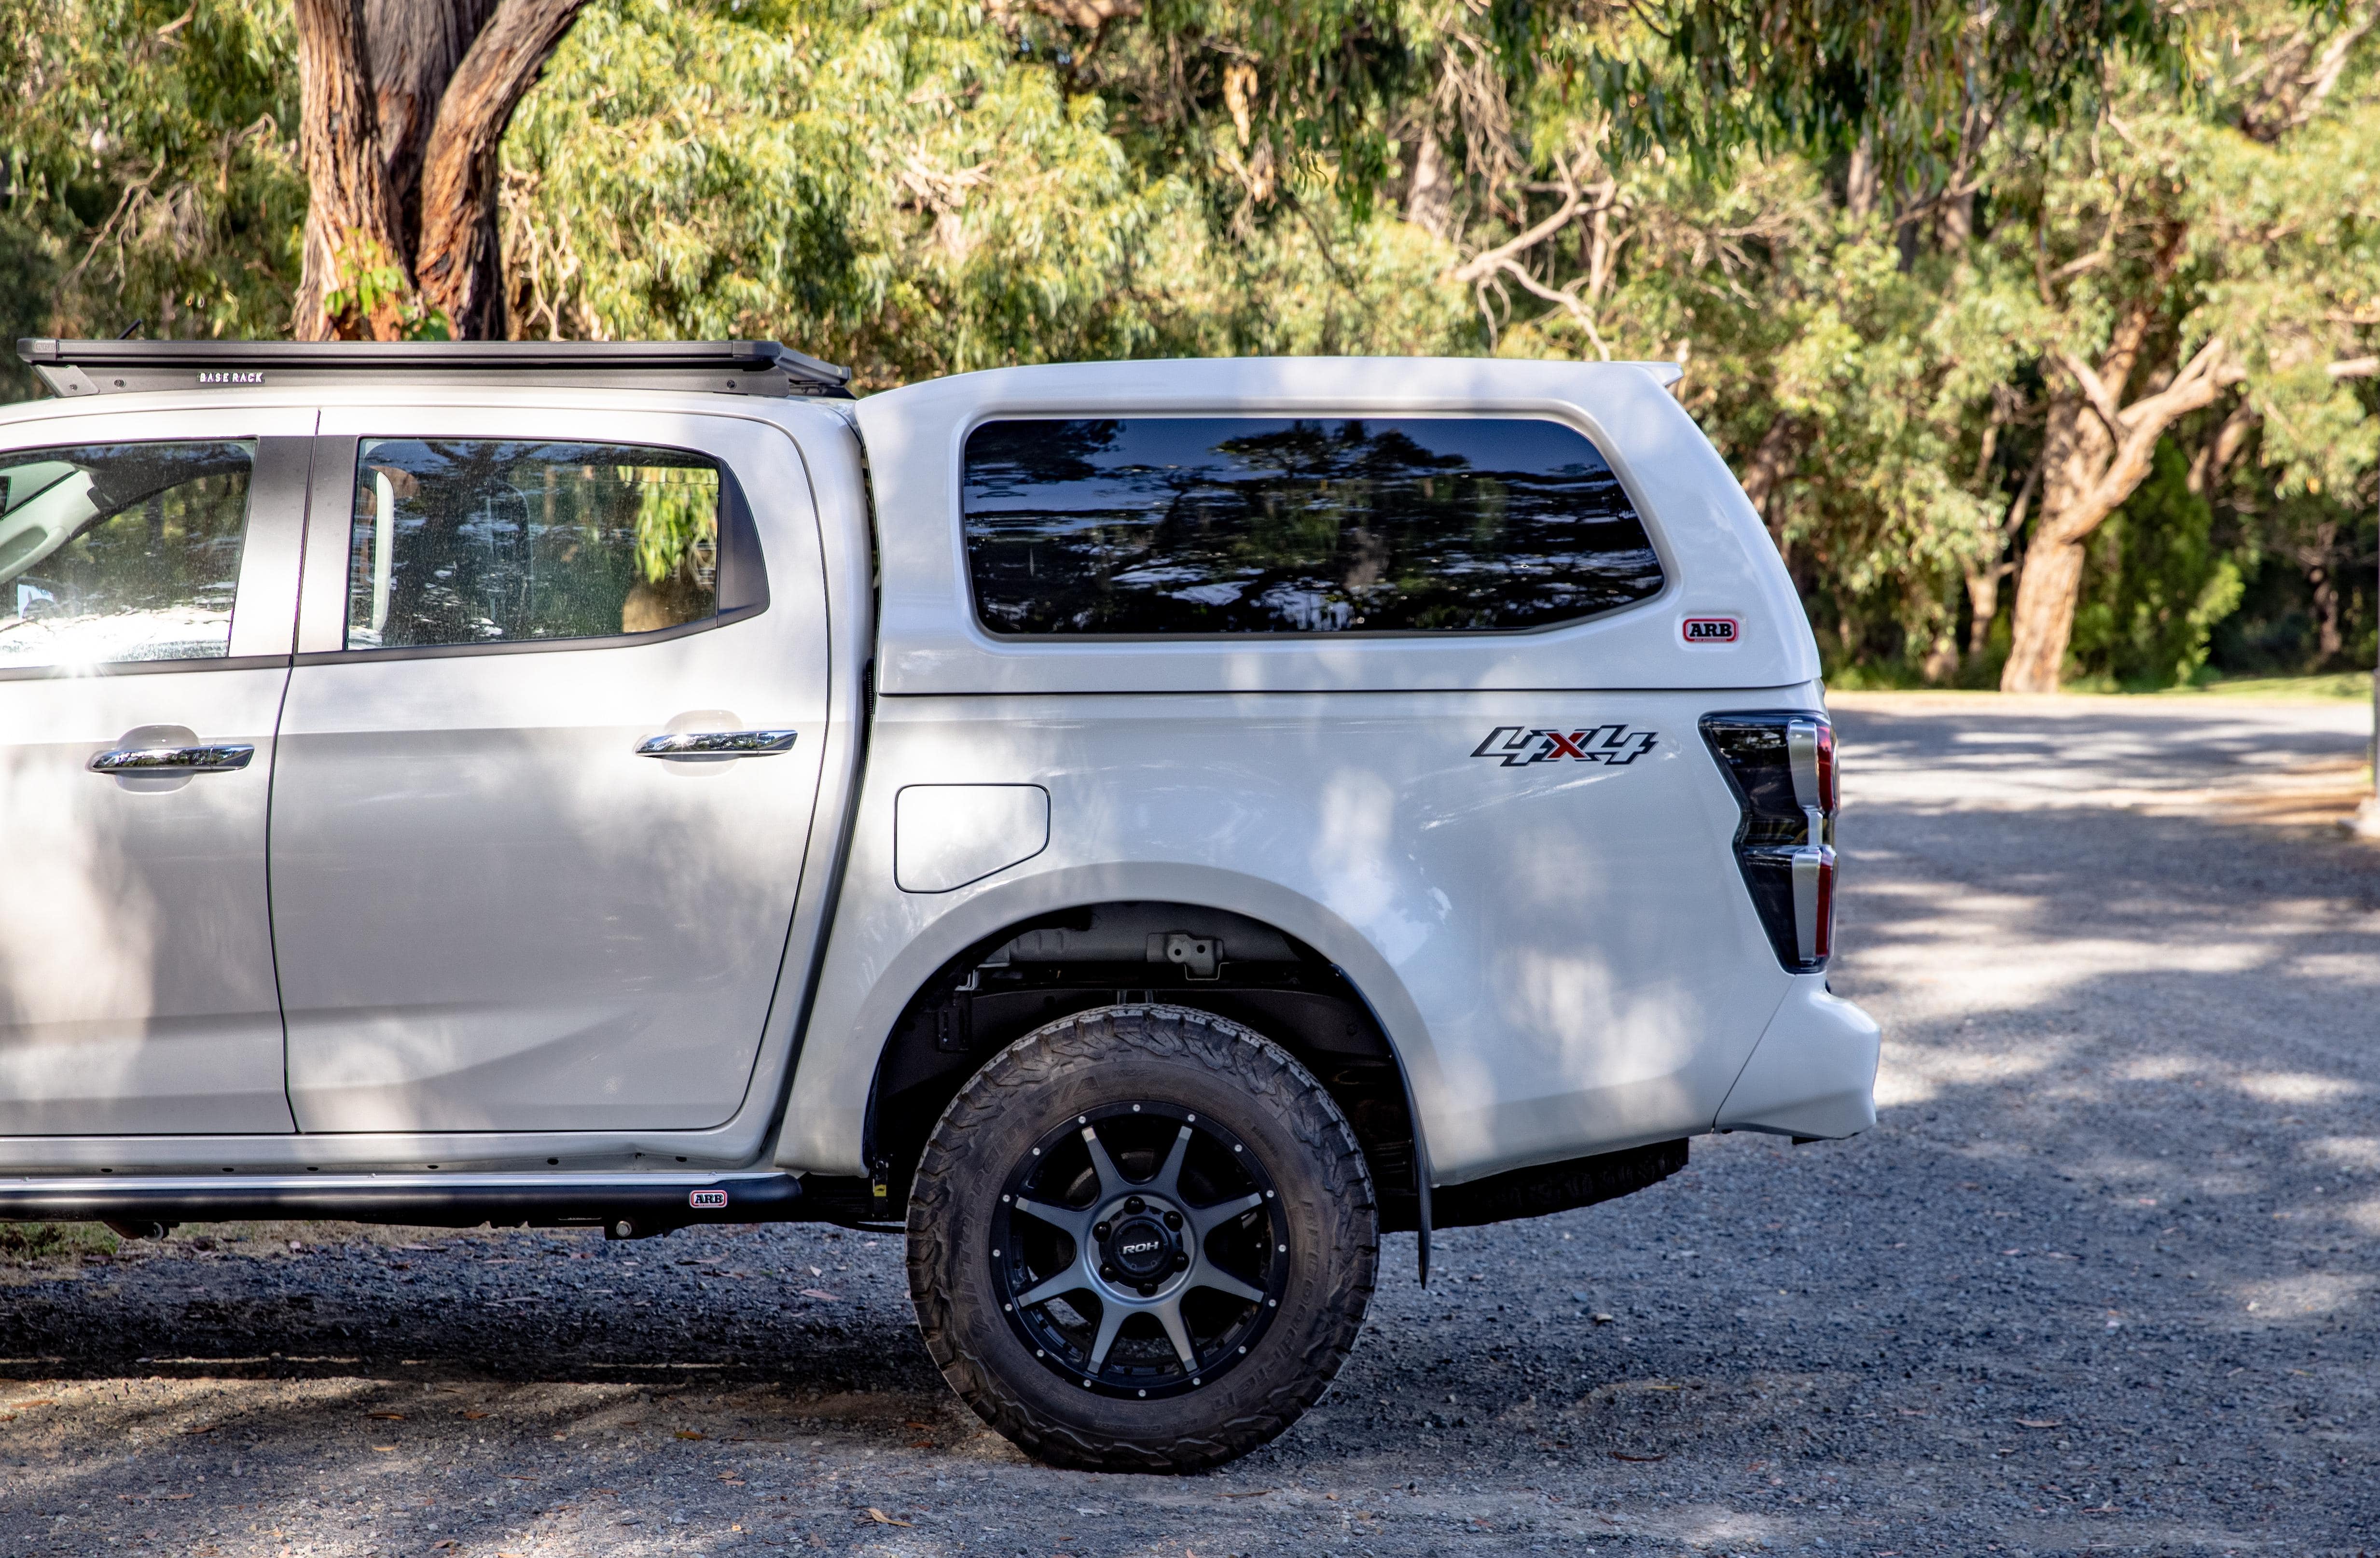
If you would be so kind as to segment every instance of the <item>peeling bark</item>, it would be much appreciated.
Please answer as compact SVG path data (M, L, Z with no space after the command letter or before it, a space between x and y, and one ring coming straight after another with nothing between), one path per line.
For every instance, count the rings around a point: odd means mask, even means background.
M417 296L459 338L492 338L504 333L504 294L496 219L497 149L512 115L586 0L296 0L302 76L301 153L310 186L303 277L295 312L298 336L395 338L403 331L403 300ZM369 310L339 297L365 275L376 275Z
M393 303L370 315L349 303L333 318L329 298L340 280L377 262L402 266L407 251L399 239L392 196L382 160L361 9L358 0L295 0L301 67L301 163L310 191L303 238L301 283L294 309L294 332L299 339L394 338L396 323Z
M382 153L397 203L395 217L404 252L410 257L420 237L419 189L426 149L443 93L495 6L495 0L364 0L367 50L375 93Z
M458 338L492 338L503 335L503 290L496 219L498 146L516 106L531 86L587 0L504 0L446 85L426 148L420 192L421 229L416 269L426 303L445 314Z

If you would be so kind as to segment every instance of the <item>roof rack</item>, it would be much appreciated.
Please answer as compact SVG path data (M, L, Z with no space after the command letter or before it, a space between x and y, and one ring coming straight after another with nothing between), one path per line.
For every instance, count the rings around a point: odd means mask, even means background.
M28 339L18 341L18 353L58 396L275 384L309 386L352 383L368 375L399 375L408 380L577 387L692 390L747 395L850 397L850 371L774 342L344 342Z

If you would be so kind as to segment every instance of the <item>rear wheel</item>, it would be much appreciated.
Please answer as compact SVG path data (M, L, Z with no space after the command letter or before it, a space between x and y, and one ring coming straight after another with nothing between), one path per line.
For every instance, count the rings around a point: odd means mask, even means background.
M1354 1134L1322 1086L1284 1051L1244 1027L1194 1009L1158 1005L1108 1007L1050 1025L1011 1046L963 1088L929 1139L909 1199L910 1283L926 1344L955 1391L990 1424L1033 1455L1091 1470L1190 1470L1222 1463L1278 1435L1318 1398L1352 1347L1374 1285L1378 1236L1373 1188Z

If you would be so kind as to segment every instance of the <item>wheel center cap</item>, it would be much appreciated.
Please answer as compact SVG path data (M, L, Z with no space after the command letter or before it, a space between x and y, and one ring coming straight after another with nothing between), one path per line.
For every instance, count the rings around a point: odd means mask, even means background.
M1135 1281L1144 1281L1172 1271L1175 1240L1157 1216L1135 1215L1120 1220L1112 1227L1107 1249L1109 1259L1118 1270Z

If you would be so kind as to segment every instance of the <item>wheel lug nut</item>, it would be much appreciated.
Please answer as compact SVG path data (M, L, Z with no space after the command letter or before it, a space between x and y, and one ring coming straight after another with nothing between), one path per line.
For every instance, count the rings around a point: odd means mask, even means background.
M1153 1296L1157 1285L1153 1283L1145 1283L1138 1285L1138 1291L1145 1297Z
M1184 1219L1178 1211L1168 1211L1164 1215L1163 1221L1169 1230L1178 1230L1183 1226Z
M1146 1203L1142 1198L1135 1196L1128 1199L1125 1204L1125 1209L1128 1212L1136 1213L1143 1211L1146 1208Z
M1109 1239L1111 1232L1111 1223L1102 1222L1095 1225L1093 1231L1095 1238L1102 1243Z
M1100 1269L1101 1278L1112 1281L1116 1278L1117 1272L1115 1268L1111 1263L1102 1262Z
M1178 1271L1186 1269L1190 1263L1190 1259L1186 1252L1177 1251L1173 1254L1172 1262L1173 1269Z

